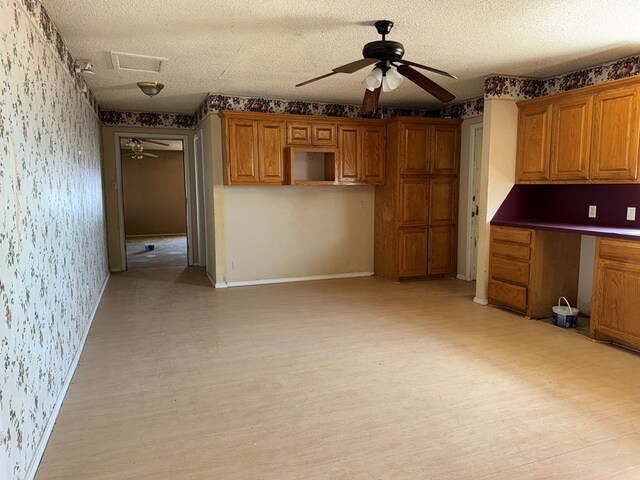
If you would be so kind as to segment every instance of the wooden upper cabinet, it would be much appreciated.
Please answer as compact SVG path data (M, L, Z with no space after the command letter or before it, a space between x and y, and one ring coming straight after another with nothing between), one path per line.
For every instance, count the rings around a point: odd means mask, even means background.
M259 179L258 155L257 150L258 141L257 134L257 121L237 119L229 119L227 135L227 144L228 148L227 157L227 175L228 183L257 183Z
M549 180L549 167L551 138L552 104L550 103L522 106L519 111L516 168L516 181Z
M362 133L362 180L367 183L372 184L383 184L385 179L385 127L381 125L379 126L368 126L366 125L361 127Z
M435 125L433 128L433 152L431 166L431 174L457 174L460 155L460 129L458 125Z
M308 123L291 122L287 122L286 126L287 130L287 144L292 145L311 145L311 125Z
M443 227L434 227L428 229L428 256L427 275L446 274L454 274L456 270L456 247L457 243L456 234L456 230L454 226L447 226Z
M285 184L285 164L284 157L285 127L282 122L261 122L258 122L257 136L258 142L258 163L259 181L264 183Z
M418 123L411 123L407 122L402 124L401 128L402 136L400 171L401 174L429 174L430 170L431 140L431 126Z
M429 180L422 178L404 178L400 180L400 205L399 218L400 226L426 226L428 223L428 198Z
M603 91L595 96L593 135L591 155L591 178L595 180L637 180L639 137L639 92L638 87L622 87L614 89Z
M399 258L399 277L412 277L423 276L427 274L427 230L423 228L421 229L408 229L400 231Z
M287 121L287 145L327 146L335 147L337 143L336 136L336 124L320 122L316 123L302 122L293 122Z
M311 128L312 130L312 145L317 146L329 146L336 147L336 124L324 123L319 123L317 124L312 124Z
M361 131L359 126L344 126L340 125L338 129L339 168L339 181L344 182L356 182L360 181L362 177L361 168L361 159L362 155L361 148Z
M589 163L591 144L591 137L593 113L593 95L582 95L575 98L567 98L554 103L552 120L550 178L554 180L585 180L589 178Z
M435 177L430 180L429 197L429 225L448 225L457 223L457 177Z

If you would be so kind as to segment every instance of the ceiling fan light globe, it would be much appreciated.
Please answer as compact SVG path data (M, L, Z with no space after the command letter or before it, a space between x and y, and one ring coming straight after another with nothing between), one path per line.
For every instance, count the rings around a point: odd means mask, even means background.
M404 77L393 68L390 68L385 74L382 83L383 88L383 92L388 92L393 90L397 88L403 83Z
M362 83L368 90L372 91L381 86L383 77L383 73L381 69L376 67L372 71L363 81Z

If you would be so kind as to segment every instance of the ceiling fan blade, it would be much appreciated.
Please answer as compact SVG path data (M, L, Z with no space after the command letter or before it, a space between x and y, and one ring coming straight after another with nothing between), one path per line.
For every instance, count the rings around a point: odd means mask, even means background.
M403 64L419 68L433 72L453 79L457 80L459 79L455 76L447 72L430 67L413 62L407 60L401 59L397 60L397 61Z
M170 144L169 143L152 140L142 138L144 139L140 139L142 142L147 143L165 146L170 146Z
M456 98L454 95L419 72L406 65L400 65L396 68L398 72L422 88L442 102L446 103L451 101Z
M145 153L139 153L139 155L147 157L158 158L158 155L148 153L144 152Z
M132 153L126 153L121 155L123 157L129 157L135 155Z
M295 87L299 87L304 86L311 83L328 77L336 74L340 72L338 72L332 71L332 72L319 76L296 85L295 86Z
M378 105L380 95L381 91L381 86L372 91L366 88L361 111L362 114L368 114L374 112Z
M368 66L380 61L379 59L371 58L363 58L363 59L355 61L345 65L332 69L333 72L338 73L345 73L350 74L360 70Z

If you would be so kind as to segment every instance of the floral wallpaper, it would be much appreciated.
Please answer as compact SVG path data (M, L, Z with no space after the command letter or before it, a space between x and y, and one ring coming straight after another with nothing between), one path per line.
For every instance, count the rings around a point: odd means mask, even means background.
M100 154L100 125L93 96L84 92L71 67L73 60L45 11L36 0L0 0L0 178L0 361L3 367L0 373L0 469L4 456L8 471L0 471L0 478L19 480L25 478L88 324L102 286L108 274Z
M544 80L494 75L485 79L484 94L485 98L503 97L521 100L539 97L616 80L640 74L640 55L630 57L603 65L593 67L576 71L560 76Z

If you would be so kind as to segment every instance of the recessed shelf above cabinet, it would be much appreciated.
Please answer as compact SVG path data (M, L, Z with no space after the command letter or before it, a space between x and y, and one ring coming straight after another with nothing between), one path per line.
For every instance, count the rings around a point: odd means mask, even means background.
M288 148L289 176L291 185L336 185L336 169L337 149L333 148L295 147Z

